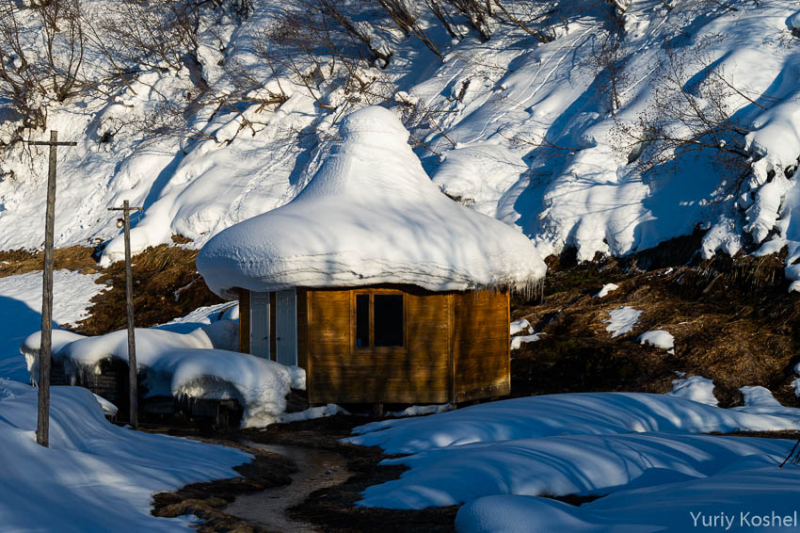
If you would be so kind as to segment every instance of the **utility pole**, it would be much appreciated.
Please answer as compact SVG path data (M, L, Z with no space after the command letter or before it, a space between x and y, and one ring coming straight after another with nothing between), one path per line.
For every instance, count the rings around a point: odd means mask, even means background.
M49 157L46 214L43 283L42 321L39 360L37 443L45 447L49 447L49 418L52 333L53 283L53 257L56 184L57 146L76 146L77 142L58 142L58 131L50 131L50 141L29 141L29 145L40 146L49 146Z
M129 423L135 429L138 425L138 382L135 343L134 318L133 289L133 283L130 244L130 212L142 210L142 207L131 207L128 200L125 200L122 208L108 208L109 211L123 211L124 242L125 250L126 292L126 304L128 339L129 386L130 419Z

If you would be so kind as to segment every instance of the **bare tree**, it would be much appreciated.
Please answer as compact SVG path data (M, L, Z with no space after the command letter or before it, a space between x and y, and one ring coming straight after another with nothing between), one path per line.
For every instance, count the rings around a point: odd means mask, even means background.
M61 103L82 89L79 74L84 59L85 36L83 30L79 0L55 0L34 4L32 8L22 7L12 0L1 0L0 6L0 96L10 101L15 112L20 117L23 128L42 129L46 127L48 101L55 100ZM38 33L22 27L21 17L33 14L42 31Z
M551 42L555 38L552 32L552 28L548 25L541 26L541 22L547 22L548 18L556 13L556 2L549 1L533 2L510 2L498 0L494 0L495 5L506 21L520 28L541 43Z
M377 0L378 2L391 19L405 35L412 35L420 40L426 47L443 60L444 56L422 28L418 25L418 16L414 9L414 5L403 0Z
M477 31L482 40L487 41L492 37L494 22L493 24L494 6L492 0L444 0L451 6L468 20L473 29Z
M604 95L609 113L614 114L622 107L621 94L631 79L625 67L627 56L624 47L624 35L618 26L603 35L599 42L596 41L592 49L591 62L595 70L596 81L599 92Z
M730 181L737 190L750 170L751 156L744 137L751 131L749 124L740 119L731 103L744 98L754 105L765 107L764 103L757 101L735 86L722 67L711 63L701 50L690 56L681 51L668 48L654 84L656 88L647 110L643 111L634 123L617 122L612 133L616 145L629 154L629 162L635 162L643 173L664 164L676 161L687 154L710 151L729 172L738 177ZM696 75L698 63L705 76L702 81L693 83L689 81Z

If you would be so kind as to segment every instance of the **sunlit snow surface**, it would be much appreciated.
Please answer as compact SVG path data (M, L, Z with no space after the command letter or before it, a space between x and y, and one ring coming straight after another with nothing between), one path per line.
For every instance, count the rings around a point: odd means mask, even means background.
M800 151L796 71L800 65L797 38L793 36L798 7L793 1L707 3L686 1L637 0L629 4L622 21L626 30L619 63L625 66L618 111L612 117L594 56L612 22L609 5L562 2L553 42L539 43L513 24L499 25L490 41L482 42L472 34L455 42L438 30L432 17L424 22L446 59L441 62L413 37L388 39L395 59L380 74L389 91L436 113L436 128L425 128L409 119L412 132L426 145L416 150L434 183L478 211L520 227L546 256L574 244L580 259L592 259L597 252L619 255L647 248L674 236L690 234L697 225L711 229L703 244L704 254L737 252L750 237L767 254L788 245L787 274L793 279L800 277L800 267L792 264L800 251L797 180L785 177L784 170L795 165ZM365 101L348 97L343 87L322 87L320 98L337 106L336 111L323 110L297 85L282 77L279 82L291 98L278 109L262 109L259 103L230 112L202 110L187 127L196 129L201 140L164 139L142 144L141 134L122 125L142 118L163 97L179 102L193 86L187 72L156 71L143 66L139 77L112 100L93 98L49 110L48 125L79 145L59 152L60 176L65 184L59 195L57 245L76 244L95 237L113 240L105 252L105 260L122 258L122 242L108 206L127 199L146 210L134 217L133 250L168 241L174 232L192 238L198 248L226 227L287 203L302 190L334 144L335 123ZM643 177L612 133L615 122L633 124L641 112L652 108L659 84L654 69L665 58L667 45L685 59L692 87L710 76L702 61L717 66L740 93L724 103L749 132L745 141L754 161L739 190L731 189L730 172L716 164L710 152L687 157ZM30 224L43 211L46 158L43 151L35 152L33 177L26 148L18 145L2 157L2 170L17 177L0 182L0 249L41 246L41 228ZM255 0L252 17L238 28L228 23L200 31L198 57L209 85L223 93L231 87L224 67L240 60L252 76L276 85L267 64L252 53L252 44L281 8L268 0ZM108 131L117 132L108 144L97 142ZM86 59L87 64L105 61L99 54ZM252 128L239 128L246 119Z
M197 268L212 292L235 299L239 288L262 292L298 287L348 287L389 283L413 285L434 291L500 287L521 290L532 289L545 275L546 267L530 240L516 229L452 201L434 186L408 143L409 133L394 113L381 107L366 107L344 118L338 131L341 142L337 142L305 189L290 203L225 230L206 244L197 257Z
M796 466L778 467L791 451L794 441L702 435L698 433L800 428L800 410L779 405L764 388L744 388L747 406L725 410L670 394L602 393L547 395L488 403L419 419L386 420L355 428L351 443L379 446L388 454L411 454L384 462L411 467L399 479L366 488L358 505L403 509L417 509L466 503L457 516L456 529L467 532L654 531L688 531L693 523L688 512L740 511L791 513L799 493L800 471ZM607 496L577 507L539 496Z
M621 306L620 308L609 311L609 318L602 321L608 324L605 330L611 333L612 338L623 335L632 331L638 322L642 312L629 306Z
M674 354L674 336L667 331L663 330L652 330L644 333L639 336L640 343L644 345L649 345L660 349L667 350L669 354Z

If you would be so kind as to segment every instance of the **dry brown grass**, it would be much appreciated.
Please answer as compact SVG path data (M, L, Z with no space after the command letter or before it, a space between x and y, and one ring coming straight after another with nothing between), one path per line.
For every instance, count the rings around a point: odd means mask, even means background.
M0 278L35 271L43 270L43 251L31 251L20 249L0 252ZM99 269L93 257L93 248L77 245L71 247L54 249L54 268L57 270L61 269L76 270L86 274L96 273Z
M134 295L135 319L137 327L151 327L185 315L201 306L212 305L222 301L210 291L196 269L195 260L198 252L164 244L147 249L133 258ZM110 289L99 294L92 300L93 304L89 316L75 326L75 331L89 335L97 335L126 328L125 295L125 275L123 262L118 262L105 269L97 282L109 285Z
M784 403L798 405L791 386L800 340L800 307L795 296L787 294L788 283L784 278L782 257L771 256L762 258L742 257L732 258L724 257L672 267L664 266L645 272L638 269L643 257L604 260L582 265L550 259L551 267L545 288L545 296L540 303L518 303L512 316L527 319L545 334L544 339L512 354L512 390L514 395L593 390L669 391L676 372L701 375L713 379L717 387L715 391L724 406L741 402L739 386L761 385L770 389ZM643 311L638 327L631 333L612 340L603 322L609 311L623 305L629 305ZM675 354L638 344L637 335L652 329L665 329L675 336ZM621 288L602 299L591 297L607 282L617 283ZM660 262L669 254L662 249Z

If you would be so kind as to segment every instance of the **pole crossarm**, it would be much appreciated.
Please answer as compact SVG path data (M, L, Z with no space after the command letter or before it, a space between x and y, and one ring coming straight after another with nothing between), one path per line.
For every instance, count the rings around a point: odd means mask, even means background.
M111 207L113 208L108 208L108 211L139 211L145 209L142 207Z
M77 142L65 141L28 141L27 144L37 146L77 146Z

